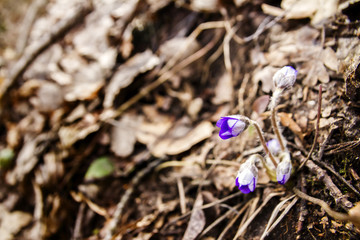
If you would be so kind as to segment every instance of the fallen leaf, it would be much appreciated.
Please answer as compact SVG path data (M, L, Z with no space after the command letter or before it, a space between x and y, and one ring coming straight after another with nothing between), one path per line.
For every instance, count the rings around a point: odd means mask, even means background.
M281 2L281 8L285 10L286 12L286 18L289 19L298 19L312 17L315 13L317 11L318 5L318 1L316 0L298 0L300 1L292 0L284 0L282 1Z
M189 150L193 146L198 143L210 137L214 129L213 125L209 121L204 121L184 135L176 137L177 138L169 137L164 139L155 144L154 148L150 150L156 157L160 157L166 155L166 154L171 155L176 155L183 152Z
M219 10L219 5L218 0L209 0L205 1L201 0L192 0L190 6L191 9L195 11L208 12L218 12Z
M63 101L63 96L62 89L57 84L45 81L40 85L40 86L37 92L37 97L32 99L33 100L32 102L35 107L41 112L50 112L54 111L60 107L62 105Z
M326 48L326 49L321 52L321 59L325 66L332 70L336 72L338 72L339 66L339 61L334 50L329 47Z
M235 178L234 173L236 173L237 169L232 168L234 167L224 166L216 166L212 173L211 174L211 179L215 186L217 190L222 191L225 189L233 189L235 185Z
M136 132L136 137L138 141L144 144L145 144L151 149L153 144L169 130L173 123L173 121L169 118L171 117L162 116L158 116L160 117L152 118L158 120L153 122L143 121L143 122L139 124L138 130Z
M302 140L303 140L303 136L304 137L301 131L301 129L297 123L292 119L292 114L285 113L283 112L279 112L278 115L280 119L282 125L286 127L287 127Z
M38 157L35 154L35 150L39 142L39 137L33 137L29 135L26 135L24 139L24 144L19 153L16 159L16 164L15 168L6 175L7 182L11 185L13 185L20 181L24 179L25 175L29 173L34 167L38 161Z
M231 77L226 71L220 78L215 89L215 96L212 100L212 103L215 104L220 104L232 101L234 88Z
M61 143L65 148L68 147L72 146L77 141L85 138L90 134L99 130L100 126L100 124L96 122L96 121L95 117L90 114L86 114L83 119L79 122L69 126L63 126L59 129L58 133Z
M265 95L258 97L254 102L252 106L252 110L256 112L256 113L260 115L261 114L265 111L268 105L270 100L270 96L268 95Z
M139 122L135 117L128 114L124 115L123 115L120 121L116 122L116 125L112 127L111 132L111 149L115 154L116 156L123 157L129 156L133 151L134 150L134 146L136 142L136 132L138 128Z
M70 101L70 102L78 100L90 100L96 98L98 92L103 86L105 82L103 69L102 71L100 64L96 63L91 64L83 65L83 67L73 75L73 82L65 87L65 93L64 97L66 101Z
M253 82L257 84L260 80L262 82L262 86L261 87L263 92L268 93L273 89L273 82L272 77L278 69L274 67L270 66L266 66L266 67L259 69L253 74Z
M1 203L0 206L0 213L1 211L0 220L0 229L1 239L15 239L14 236L19 233L20 230L31 223L32 219L33 219L31 214L24 212L20 211L8 212L6 208Z
M284 14L284 10L280 8L273 6L272 6L268 4L264 3L262 4L261 5L262 11L266 14L274 16L279 16L283 14Z
M138 74L143 73L152 69L160 62L158 57L151 52L151 50L147 50L137 54L131 58L117 69L116 73L114 75L111 79L105 90L105 97L103 105L106 109L112 107L115 96L119 93L121 89L126 87L132 83L134 79Z
M310 18L313 25L319 24L336 13L337 10L338 0L283 0L281 3L281 7L286 11L286 15L285 15L287 19L293 19Z
M205 215L201 207L203 203L203 201L202 194L198 194L198 195L195 201L188 225L183 237L183 240L191 240L196 239L196 237L200 234L203 229L205 225Z
M321 61L317 60L312 60L307 62L301 67L304 68L298 71L304 73L306 72L307 76L306 77L303 81L303 84L310 86L314 86L317 84L318 80L323 83L327 83L330 81L330 77L324 65Z

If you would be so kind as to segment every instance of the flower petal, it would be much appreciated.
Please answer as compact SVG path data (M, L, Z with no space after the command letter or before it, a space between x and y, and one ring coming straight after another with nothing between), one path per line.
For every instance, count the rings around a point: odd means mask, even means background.
M222 118L219 119L216 124L217 127L221 128L221 127L224 122L225 120L226 122L226 119L222 117Z

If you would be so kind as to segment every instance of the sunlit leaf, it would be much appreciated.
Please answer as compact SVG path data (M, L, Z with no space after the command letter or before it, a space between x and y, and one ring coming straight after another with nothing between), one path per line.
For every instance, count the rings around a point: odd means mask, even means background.
M13 150L9 148L5 148L0 151L0 168L3 168L9 166L12 161L14 157L14 152Z
M86 173L85 178L86 180L93 179L102 178L111 175L114 171L115 170L114 166L112 162L109 158L105 157L101 157L93 161L89 167Z

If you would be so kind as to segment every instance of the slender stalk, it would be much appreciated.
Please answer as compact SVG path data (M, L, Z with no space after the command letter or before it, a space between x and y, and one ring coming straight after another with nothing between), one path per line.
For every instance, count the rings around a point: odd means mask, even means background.
M276 89L273 94L272 99L270 106L271 112L271 122L273 130L278 140L282 152L285 152L286 150L282 134L280 132L279 128L278 123L276 120L276 109L275 107L277 103L279 97L282 91L281 89L277 88Z
M263 147L265 152L269 157L273 164L274 164L275 168L277 167L277 163L274 157L266 145L265 139L263 135L263 133L258 123L257 122L250 119L249 118L250 123L255 126L256 129L260 139L260 141Z

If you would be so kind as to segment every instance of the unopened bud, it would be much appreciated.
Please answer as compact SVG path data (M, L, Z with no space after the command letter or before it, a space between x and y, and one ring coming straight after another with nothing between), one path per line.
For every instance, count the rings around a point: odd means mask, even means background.
M293 86L296 80L297 72L295 69L290 66L285 66L279 70L274 74L273 79L274 84L276 88L282 89L289 88Z

